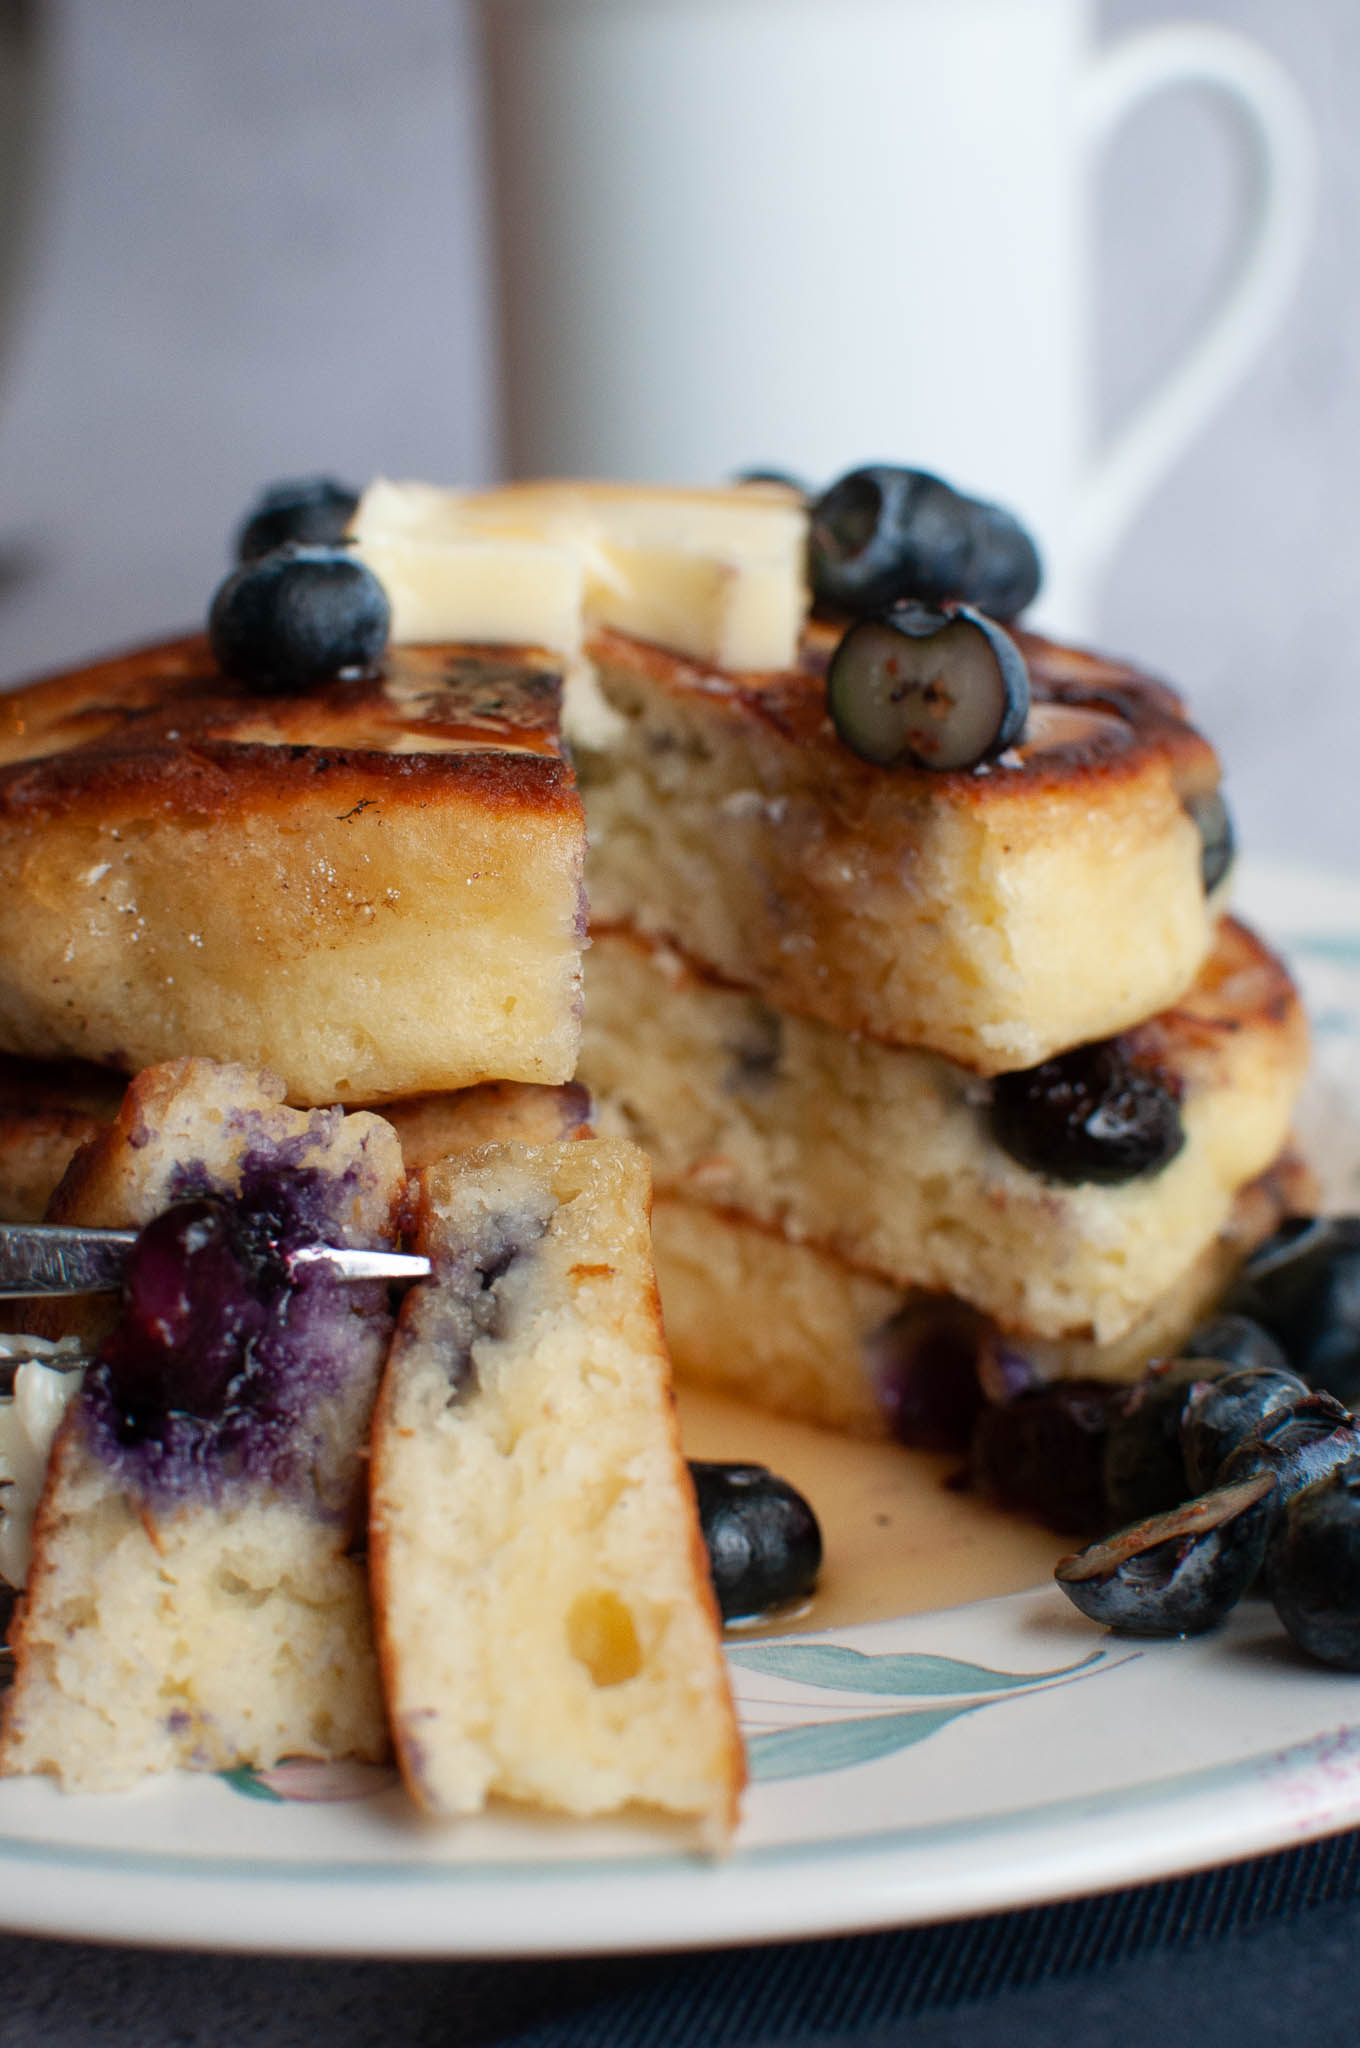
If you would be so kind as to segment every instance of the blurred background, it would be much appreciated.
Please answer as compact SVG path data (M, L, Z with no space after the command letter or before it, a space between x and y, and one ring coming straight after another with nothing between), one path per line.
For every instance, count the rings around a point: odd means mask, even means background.
M499 461L483 161L485 121L474 17L461 0L235 0L226 8L204 0L28 0L8 14L9 35L33 43L24 103L0 105L0 183L34 103L42 114L24 194L21 288L0 324L0 682L198 621L225 564L230 532L263 481L323 469L358 483L378 472L474 483L495 477ZM1360 139L1351 102L1360 71L1360 11L1348 0L1100 1L1103 37L1186 15L1250 34L1285 65L1305 96L1322 152L1321 204L1306 269L1290 311L1256 366L1138 516L1102 589L1099 639L1177 681L1224 754L1242 838L1253 851L1360 868L1352 756L1360 741L1353 647L1360 550L1351 465L1360 446L1360 262ZM1245 169L1213 105L1184 90L1138 112L1112 145L1099 188L1098 364L1101 419L1117 423L1191 334L1232 247ZM834 290L834 252L818 251L811 275ZM863 449L848 457L912 460L911 449Z

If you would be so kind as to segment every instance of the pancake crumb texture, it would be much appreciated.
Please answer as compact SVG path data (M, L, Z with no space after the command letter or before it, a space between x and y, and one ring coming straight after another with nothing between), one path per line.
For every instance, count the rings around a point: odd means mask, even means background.
M177 1384L124 1396L105 1357L89 1370L59 1432L34 1529L32 1573L12 1631L17 1676L5 1702L0 1770L54 1773L67 1788L113 1790L152 1770L267 1765L287 1756L381 1758L388 1750L362 1560L351 1554L361 1521L366 1435L391 1325L383 1283L348 1284L315 1267L232 1313L251 1334L234 1378L198 1410ZM137 1077L113 1125L73 1160L52 1207L62 1221L137 1228L180 1199L205 1195L259 1205L282 1218L288 1241L390 1245L405 1182L397 1135L375 1115L288 1109L279 1079L189 1058ZM90 1345L119 1334L118 1310L89 1297L41 1305L46 1334L78 1334Z
M370 1543L380 1644L397 1753L414 1798L434 1813L474 1812L493 1794L586 1815L639 1803L693 1818L709 1846L720 1846L733 1823L743 1767L692 1489L676 1435L647 1234L648 1168L637 1148L615 1141L584 1140L539 1148L508 1144L442 1163L423 1177L421 1241L435 1258L437 1279L407 1294L375 1417Z
M601 1130L632 1137L650 1153L659 1191L724 1208L829 1251L882 1282L961 1295L1003 1325L1041 1338L1116 1340L1188 1269L1224 1226L1238 1189L1268 1167L1283 1147L1308 1055L1302 1010L1282 966L1241 926L1225 920L1215 953L1183 1003L1127 1035L1128 1054L1171 1076L1180 1099L1186 1143L1163 1169L1116 1186L1061 1185L1016 1163L989 1134L986 1083L941 1057L834 1030L712 981L673 951L625 933L598 932L587 961L587 1003L581 1077L596 1098Z
M822 709L822 678L808 669L770 677L718 675L617 635L600 635L593 650L622 734L607 751L583 752L580 767L590 832L587 880L594 921L629 924L674 941L706 965L776 1004L845 1031L864 1031L897 1044L927 1047L985 1074L1030 1066L1076 1043L1117 1032L1177 1000L1211 946L1213 912L1201 885L1199 836L1182 800L1217 782L1215 756L1164 691L1120 671L1106 698L1098 695L1099 667L1080 703L1044 700L1042 643L1026 641L1037 679L1026 745L985 773L883 772L837 743Z
M187 1050L281 1072L295 1103L356 1103L495 1080L556 1083L571 1079L578 1033L583 819L571 769L558 750L556 676L456 649L393 649L385 676L368 685L331 685L295 700L250 698L218 676L196 640L147 651L14 693L0 723L0 1049L36 1058L80 1057L131 1073Z
M998 1335L994 1324L960 1300L892 1286L814 1245L796 1242L737 1213L661 1195L653 1210L653 1244L667 1337L678 1378L809 1423L871 1439L891 1435L894 1385L922 1343L931 1344L942 1322L968 1356L984 1356ZM999 1339L1005 1352L1020 1354L1040 1378L1136 1379L1153 1358L1170 1356L1221 1296L1247 1254L1290 1214L1308 1213L1314 1193L1311 1176L1290 1158L1240 1192L1221 1231L1174 1283L1116 1340L1046 1339L1009 1331Z

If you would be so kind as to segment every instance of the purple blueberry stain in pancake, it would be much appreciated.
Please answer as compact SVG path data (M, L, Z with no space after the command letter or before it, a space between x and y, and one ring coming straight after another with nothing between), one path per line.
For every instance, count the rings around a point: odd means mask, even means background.
M449 1382L449 1406L457 1405L472 1397L478 1386L474 1348L479 1339L503 1335L506 1306L504 1283L521 1266L548 1229L554 1206L546 1196L541 1202L481 1213L473 1228L435 1250L433 1281L417 1286L407 1300L397 1335L396 1348L426 1348L439 1357Z
M172 1205L143 1229L127 1261L121 1317L99 1350L82 1397L87 1441L105 1463L154 1501L166 1504L203 1495L218 1500L232 1485L265 1482L309 1501L324 1515L343 1518L351 1511L355 1480L328 1440L336 1404L375 1382L391 1326L384 1283L349 1283L314 1265L290 1272L287 1255L304 1245L345 1239L360 1167L336 1175L296 1163L300 1146L290 1143L246 1153L235 1193L193 1163L176 1174Z

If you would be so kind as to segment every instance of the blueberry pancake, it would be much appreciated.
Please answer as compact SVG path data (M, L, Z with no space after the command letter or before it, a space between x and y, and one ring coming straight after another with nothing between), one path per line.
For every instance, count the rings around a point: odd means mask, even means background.
M617 1140L544 1145L489 1146L435 1166L421 1177L416 1244L434 1259L434 1277L406 1294L374 1418L370 1528L375 1617L395 1747L413 1797L433 1814L475 1811L493 1794L586 1815L642 1803L694 1821L709 1846L722 1846L732 1823L743 1770L692 1485L680 1454L650 1252L646 1159Z
M1026 1072L986 1081L940 1055L886 1044L773 1008L745 990L724 985L670 948L626 932L597 930L589 957L581 1078L596 1100L600 1129L634 1137L651 1155L658 1191L729 1211L825 1251L896 1289L919 1288L960 1296L1007 1328L1048 1340L1119 1341L1180 1280L1224 1228L1238 1190L1267 1169L1285 1145L1309 1050L1301 1006L1283 965L1239 923L1223 919L1213 954L1181 1001L1139 1026Z
M50 1064L0 1056L0 1222L42 1222L49 1206L77 1150L112 1124L121 1103L126 1083L113 1072L73 1062ZM548 1143L591 1134L592 1104L585 1090L573 1082L555 1086L510 1082L488 1082L463 1090L412 1096L393 1102L366 1105L396 1129L407 1173L487 1142Z
M1239 1192L1218 1235L1117 1340L1044 1339L1022 1330L1006 1329L956 1297L897 1288L831 1253L736 1213L679 1197L659 1196L653 1208L653 1243L667 1336L678 1378L793 1418L864 1437L901 1436L908 1441L939 1442L939 1424L959 1415L967 1423L979 1382L993 1367L1003 1386L1035 1378L1135 1380L1153 1358L1173 1355L1196 1323L1212 1311L1246 1257L1287 1215L1307 1213L1315 1191L1310 1175L1286 1154L1270 1171Z
M589 641L602 689L621 726L610 747L583 751L579 763L592 841L586 874L594 923L630 926L672 942L702 966L780 1009L896 1044L927 1047L983 1075L1029 1067L1077 1043L1114 1034L1179 1000L1211 950L1221 824L1217 760L1170 690L1126 666L1014 632L1029 671L1030 710L1020 738L996 757L967 768L884 767L862 758L838 736L826 709L826 673L841 627L814 619L793 670L735 673L608 630Z
M55 1774L67 1788L114 1789L156 1771L269 1765L285 1756L381 1758L388 1750L362 1558L356 1557L368 1423L392 1324L383 1283L346 1283L317 1266L289 1271L285 1253L304 1244L390 1245L406 1183L395 1133L377 1116L283 1107L281 1082L240 1068L184 1059L139 1076L116 1119L67 1172L57 1209L63 1221L143 1228L129 1264L122 1306L45 1304L44 1327L72 1331L99 1348L56 1438L35 1523L33 1568L12 1635L17 1675L5 1703L0 1770Z
M357 1103L500 1080L553 1083L570 1080L577 1049L583 814L559 735L560 662L529 649L450 647L392 648L371 680L330 680L299 694L258 694L224 677L202 637L153 647L20 689L0 702L0 1050L43 1059L81 1058L128 1072L188 1053L267 1067L283 1076L291 1102Z

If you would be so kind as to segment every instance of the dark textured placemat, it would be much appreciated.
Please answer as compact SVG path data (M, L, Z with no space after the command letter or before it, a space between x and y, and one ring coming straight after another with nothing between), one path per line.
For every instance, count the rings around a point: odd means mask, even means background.
M1050 1907L848 1939L673 1956L511 1964L376 1963L164 1954L15 1938L0 1940L0 2039L7 2048L231 2048L324 2042L327 2048L451 2044L464 2048L755 2048L760 2044L886 2048L897 2042L1075 2046L1078 2034L1094 2048L1194 2039L1195 2048L1260 2041L1324 2048L1360 2040L1360 1834L1349 1834L1206 1874Z

